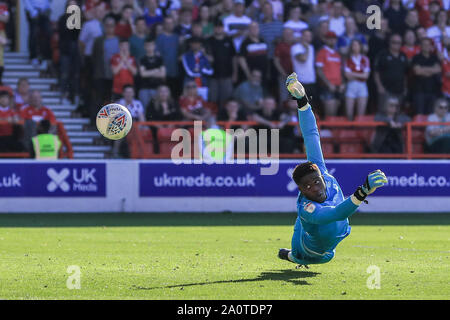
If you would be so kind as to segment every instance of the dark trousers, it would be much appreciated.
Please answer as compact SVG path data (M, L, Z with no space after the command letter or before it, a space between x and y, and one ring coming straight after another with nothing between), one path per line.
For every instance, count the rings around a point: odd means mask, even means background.
M80 57L78 51L78 46L74 45L74 50L67 54L61 54L60 59L60 77L61 91L64 95L67 94L71 98L79 94L80 72L81 63L80 62Z
M376 131L375 137L373 142L371 150L373 153L403 153L403 144L401 132L399 129L394 129L387 127L378 127Z
M46 60L51 60L51 48L50 44L51 36L52 31L49 16L49 12L40 12L36 17L32 18L27 11L27 18L29 25L29 43L30 59L40 58Z
M80 87L83 103L79 106L79 110L85 117L89 115L89 111L93 102L94 104L93 97L93 64L91 56L83 56L81 76Z
M21 140L22 140L24 132L23 133L23 128L21 125L13 124L12 127L12 131L11 135L4 136L0 136L0 152L20 152L24 151L24 146Z
M417 92L413 94L413 105L417 114L428 115L432 113L433 109L434 100L436 99L436 95L432 93Z
M438 139L434 142L428 147L430 153L450 153L450 137L445 136L447 137L442 137Z
M181 78L177 77L166 77L166 85L170 88L172 97L176 97L180 96L183 90Z
M62 51L59 60L59 73L61 88L61 93L68 94L70 98L73 98L74 96L79 94L80 88L80 79L81 59L77 42L72 42L70 46L63 52Z

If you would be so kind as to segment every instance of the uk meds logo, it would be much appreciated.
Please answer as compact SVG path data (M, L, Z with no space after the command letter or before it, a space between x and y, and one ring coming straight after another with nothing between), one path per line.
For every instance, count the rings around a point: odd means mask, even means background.
M79 167L67 168L67 167L57 170L52 167L47 169L46 173L50 180L47 186L47 191L53 193L57 192L57 191L65 193L73 192L80 193L94 193L99 191L98 181L96 176L97 172L96 168L84 167Z
M70 190L70 185L66 181L70 174L70 170L67 168L62 169L59 173L53 168L49 168L47 171L47 175L51 180L47 185L47 190L50 192L54 192L59 188L64 192L69 192Z

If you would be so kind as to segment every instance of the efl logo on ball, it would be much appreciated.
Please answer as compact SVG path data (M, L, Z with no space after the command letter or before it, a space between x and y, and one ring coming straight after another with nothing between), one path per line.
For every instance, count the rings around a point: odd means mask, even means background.
M124 138L128 133L132 126L132 118L130 113L127 108L119 104L108 104L100 109L97 115L96 121L96 125L98 130L104 137L112 140L116 140Z

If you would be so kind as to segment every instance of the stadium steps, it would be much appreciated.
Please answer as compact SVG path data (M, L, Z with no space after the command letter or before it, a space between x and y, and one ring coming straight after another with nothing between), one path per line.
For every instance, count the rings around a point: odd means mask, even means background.
M30 89L33 90L38 90L42 92L51 92L51 84L47 84L43 83L42 84L36 83L34 84L30 84ZM17 88L17 82L10 85L9 86L14 90L18 89Z
M71 137L70 140L72 144L81 145L92 145L94 141L94 138L86 137L82 137L78 138L74 137Z
M103 152L74 152L73 155L74 159L102 159L106 158L105 153Z
M30 84L30 89L40 91L43 99L43 104L53 111L57 120L63 123L70 141L71 141L75 159L100 159L109 158L111 154L111 147L99 133L94 128L90 127L90 119L82 118L76 113L77 105L71 104L65 104L62 100L61 93L57 89L58 79L50 77L42 68L33 66L30 61L28 53L6 51L4 55L5 66L5 70L3 74L3 83L16 91L17 83L20 78L27 78Z

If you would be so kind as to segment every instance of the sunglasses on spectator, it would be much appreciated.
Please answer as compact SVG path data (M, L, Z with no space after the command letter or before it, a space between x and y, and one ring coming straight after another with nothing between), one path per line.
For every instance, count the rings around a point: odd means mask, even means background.
M188 85L185 87L189 89L192 88L197 88L197 86L195 85Z
M394 40L389 42L392 44L401 44L402 42L403 41L398 41Z
M448 105L440 105L439 108L442 109L448 109Z

